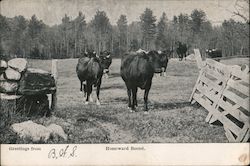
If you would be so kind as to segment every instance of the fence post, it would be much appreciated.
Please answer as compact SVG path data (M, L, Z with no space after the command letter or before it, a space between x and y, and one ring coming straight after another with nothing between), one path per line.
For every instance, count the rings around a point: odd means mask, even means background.
M198 69L199 69L203 68L201 67L204 66L201 56L199 49L194 49L195 58L197 63Z
M56 110L57 104L57 81L58 77L57 64L57 60L55 59L52 60L51 69L51 71L53 78L54 76L56 89L55 91L52 95L51 98L52 96L51 103L51 108L53 111Z

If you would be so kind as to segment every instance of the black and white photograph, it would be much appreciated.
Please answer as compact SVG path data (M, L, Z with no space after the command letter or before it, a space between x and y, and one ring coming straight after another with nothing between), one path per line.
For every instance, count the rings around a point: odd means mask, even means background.
M102 144L118 146L106 146L106 151L121 150L119 144L153 144L222 143L250 143L249 76L249 0L1 0L0 5L0 144ZM143 147L137 146L129 150L144 150Z

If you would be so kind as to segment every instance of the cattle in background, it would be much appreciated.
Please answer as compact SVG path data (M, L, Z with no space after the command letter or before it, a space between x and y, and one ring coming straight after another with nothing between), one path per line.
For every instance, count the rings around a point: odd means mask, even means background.
M84 95L86 98L86 103L84 104L88 104L90 96L91 95L93 86L96 87L96 104L99 105L100 105L99 96L101 83L102 81L102 77L104 72L107 73L110 65L110 58L104 58L104 56L100 57L96 56L96 55L93 51L92 53L88 52L89 53L85 55L89 55L91 56L84 57L79 59L76 68L76 72L78 77L80 81L80 91L84 91ZM83 86L83 82L87 82L85 83L84 84L84 89Z
M218 49L208 49L206 50L206 54L207 54L209 58L217 58L222 57L222 51Z
M110 77L108 76L109 72L109 68L112 62L112 58L109 51L102 51L104 52L100 52L100 57L99 57L101 61L107 63L105 65L109 67L106 69L104 69L104 77L106 78Z
M161 55L156 51L151 51L147 54L143 52L139 53L134 52L126 54L122 59L121 63L121 67L120 70L121 76L125 83L127 88L128 102L128 107L132 109L133 110L135 110L135 106L137 106L137 93L138 87L144 90L145 90L144 95L144 110L148 112L148 95L152 84L152 80L154 73L161 73L162 64ZM132 104L131 101L131 94L132 96Z
M137 50L136 53L146 53L147 55L148 51L146 51L140 48L140 49Z
M188 48L187 50L187 45L186 44L182 44L182 43L178 41L177 43L177 47L176 52L178 56L180 61L182 61L184 56L185 60L186 60L186 55Z
M162 63L161 65L162 69L162 73L161 71L160 76L166 76L166 71L169 59L169 58L171 55L173 51L174 50L170 50L169 49L162 51L158 51L158 54L160 54Z

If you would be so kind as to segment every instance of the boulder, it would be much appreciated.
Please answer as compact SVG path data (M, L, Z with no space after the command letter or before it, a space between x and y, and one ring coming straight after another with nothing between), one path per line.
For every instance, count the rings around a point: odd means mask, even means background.
M16 81L20 80L21 76L21 74L17 71L9 67L5 70L4 75L4 77L8 80L12 81Z
M54 136L59 136L65 140L67 140L67 136L64 131L62 127L58 125L54 124L50 124L47 128L51 131Z
M49 125L51 126L46 127L42 125L35 123L29 120L21 123L16 123L11 126L12 130L18 134L21 138L26 139L30 139L34 142L47 142L50 137L53 136L57 136L61 137L65 140L67 140L67 136L64 132L61 126L54 124Z
M16 93L18 88L18 83L16 82L4 80L0 80L0 92L3 93L7 93L11 94L12 93Z
M26 139L30 139L34 142L36 142L40 141L47 142L51 135L51 130L47 129L45 126L38 124L35 123L31 121L24 121L26 122L12 124L11 126L12 130L18 134L21 138Z
M48 72L38 69L28 69L24 74L21 79L20 81L20 85L18 90L18 94L27 95L48 94L54 92L56 89L55 80L53 76Z
M27 60L23 58L16 58L8 61L8 66L16 70L21 73L22 72L26 70L27 68Z
M7 62L3 60L0 60L0 71L1 71L5 70L8 66Z

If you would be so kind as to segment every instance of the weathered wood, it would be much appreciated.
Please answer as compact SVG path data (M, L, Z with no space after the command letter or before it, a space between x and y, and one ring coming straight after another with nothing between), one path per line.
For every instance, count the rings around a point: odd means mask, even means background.
M247 96L249 96L249 87L243 85L238 82L235 81L231 79L227 82L228 87L229 85L230 87L235 89L243 94Z
M200 68L200 73L193 90L189 101L195 101L202 105L209 112L206 118L206 122L212 123L218 120L223 124L227 138L228 138L229 142L245 142L249 140L250 136L250 123L249 125L250 118L249 114L240 109L242 108L249 112L249 67L247 66L239 67L241 66L228 66L215 61L211 59L207 59L204 65L201 65L202 62L198 59L197 64ZM229 114L235 118L234 120L230 118ZM195 50L196 54L200 53L196 50Z
M204 66L204 62L202 60L201 55L199 49L194 49L194 53L198 68L200 69Z

